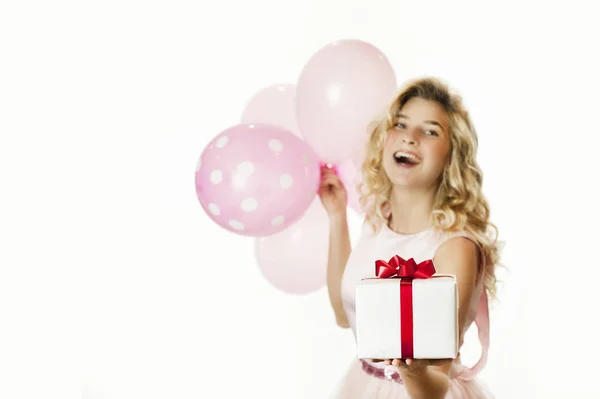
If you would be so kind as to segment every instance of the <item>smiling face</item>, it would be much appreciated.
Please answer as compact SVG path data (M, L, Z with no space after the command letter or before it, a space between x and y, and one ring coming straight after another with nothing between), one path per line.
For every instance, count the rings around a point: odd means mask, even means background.
M394 125L388 130L383 155L383 168L394 186L419 187L429 187L436 184L443 171L450 153L451 145L448 116L443 107L437 102L415 97L407 101L405 105L401 108L393 121Z

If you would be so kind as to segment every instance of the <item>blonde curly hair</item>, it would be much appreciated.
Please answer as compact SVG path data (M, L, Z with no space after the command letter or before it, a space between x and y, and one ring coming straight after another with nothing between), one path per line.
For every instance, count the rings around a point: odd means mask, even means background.
M370 135L366 144L364 161L361 168L362 180L358 187L360 197L359 201L365 213L365 221L376 233L387 220L392 183L383 169L383 149L388 131L395 123L396 115L409 100L415 97L439 103L445 110L448 116L451 141L451 148L448 161L439 179L437 192L434 202L432 216L433 227L444 232L464 231L478 242L485 258L484 285L490 298L496 298L496 280L495 269L500 263L500 246L497 226L489 221L490 207L482 191L483 173L476 160L478 137L460 95L452 91L445 82L437 78L429 77L421 77L407 82L382 117L373 122L370 128Z

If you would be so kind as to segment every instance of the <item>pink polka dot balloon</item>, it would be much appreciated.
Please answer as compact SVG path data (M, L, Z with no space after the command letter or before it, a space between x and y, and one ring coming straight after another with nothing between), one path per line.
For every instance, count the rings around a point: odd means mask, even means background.
M301 217L308 208L317 194L320 178L319 160L309 145L290 131L273 125L263 124L239 124L225 130L216 136L206 147L198 160L195 176L195 182L197 197L204 210L215 223L233 233L247 236L262 237L274 234L285 229Z

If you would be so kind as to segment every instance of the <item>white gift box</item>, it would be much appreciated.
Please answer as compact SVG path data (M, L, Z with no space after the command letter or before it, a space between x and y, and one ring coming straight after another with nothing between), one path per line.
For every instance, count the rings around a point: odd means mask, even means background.
M455 276L449 275L441 275L425 279L413 279L412 284L412 308L413 330L412 349L414 359L445 359L456 358L459 349L458 324L458 291ZM356 326L357 354L359 359L391 359L412 357L402 353L401 337L402 327L400 286L401 278L368 278L358 283L356 289ZM410 300L403 305L410 305Z

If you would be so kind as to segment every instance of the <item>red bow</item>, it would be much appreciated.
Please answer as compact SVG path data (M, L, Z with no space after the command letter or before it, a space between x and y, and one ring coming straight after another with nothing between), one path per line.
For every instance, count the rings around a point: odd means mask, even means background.
M405 278L426 279L431 277L436 271L432 260L426 260L418 264L412 258L405 260L397 255L395 255L387 262L378 259L375 263L376 267L375 273L378 278Z

